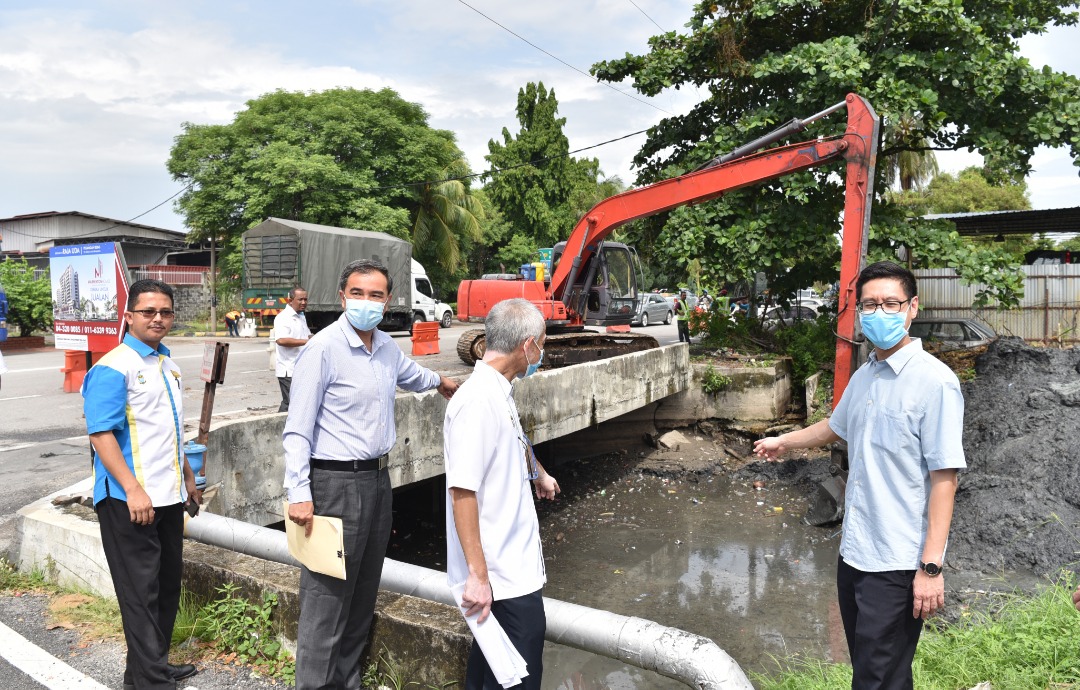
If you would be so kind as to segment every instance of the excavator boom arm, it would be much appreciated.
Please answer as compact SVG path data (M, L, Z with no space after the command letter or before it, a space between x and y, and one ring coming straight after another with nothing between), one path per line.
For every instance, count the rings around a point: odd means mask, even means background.
M857 94L849 94L845 100L848 116L847 129L839 139L806 142L774 148L616 195L597 204L577 223L567 243L565 252L550 280L549 294L552 299L563 301L572 312L569 295L582 265L599 247L600 243L621 225L684 205L708 201L733 190L757 184L842 159L846 160L846 189L840 287L841 287L834 399L838 402L853 368L854 308L854 282L864 262L879 132L879 119L868 102Z

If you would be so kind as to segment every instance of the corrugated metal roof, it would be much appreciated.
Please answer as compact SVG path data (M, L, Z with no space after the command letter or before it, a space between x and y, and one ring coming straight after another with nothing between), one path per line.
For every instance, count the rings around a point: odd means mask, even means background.
M1053 233L1080 233L1080 207L1034 210L943 214L930 214L922 217L929 220L941 219L953 221L959 235L995 235Z

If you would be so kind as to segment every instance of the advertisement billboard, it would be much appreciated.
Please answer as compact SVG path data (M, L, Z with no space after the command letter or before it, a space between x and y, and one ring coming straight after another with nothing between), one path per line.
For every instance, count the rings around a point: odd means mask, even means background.
M129 283L126 264L120 247L115 243L88 244L57 246L50 249L50 267L55 343L57 349L108 352L122 341Z

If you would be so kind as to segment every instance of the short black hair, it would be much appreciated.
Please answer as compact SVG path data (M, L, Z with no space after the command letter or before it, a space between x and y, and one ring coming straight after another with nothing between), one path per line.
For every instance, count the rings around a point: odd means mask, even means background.
M174 305L175 304L174 293L172 287L165 283L157 280L149 279L142 279L134 282L130 287L128 293L128 311L138 303L138 299L141 294L148 293L160 293L166 295Z
M861 300L863 286L869 281L886 278L896 280L900 282L905 293L905 297L909 300L917 296L917 284L914 274L907 269L891 261L879 261L865 267L860 273L856 282L856 301Z
M295 299L295 293L298 291L302 291L306 293L306 289L300 286L295 286L289 290L288 294L288 298L291 300Z
M393 280L389 273L388 269L381 263L375 260L363 259L352 261L345 266L341 274L339 282L339 291L344 292L346 286L349 278L353 273L366 274L376 272L380 272L386 277L388 294L393 292Z

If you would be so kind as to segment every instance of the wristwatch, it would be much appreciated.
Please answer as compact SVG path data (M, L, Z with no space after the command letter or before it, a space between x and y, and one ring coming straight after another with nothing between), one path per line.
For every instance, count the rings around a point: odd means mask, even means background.
M919 569L923 570L927 576L934 577L940 575L942 571L941 565L933 562L922 562L920 559L919 564Z

